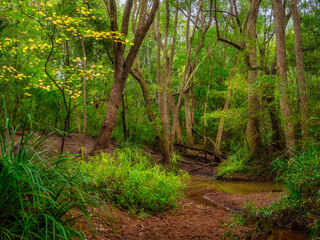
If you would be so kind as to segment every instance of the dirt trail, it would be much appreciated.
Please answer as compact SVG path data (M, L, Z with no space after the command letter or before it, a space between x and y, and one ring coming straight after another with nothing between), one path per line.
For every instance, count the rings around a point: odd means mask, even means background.
M189 199L184 199L182 202L182 207L175 212L171 212L148 217L144 219L142 219L119 210L113 211L117 225L115 231L101 223L101 220L95 219L94 224L97 229L96 234L97 239L110 239L114 240L118 239L149 240L157 239L168 240L181 239L185 240L190 239L204 239L209 240L222 239L224 238L227 225L233 218L227 211L217 209L211 206L193 201ZM251 229L244 227L237 229L237 233L241 237L243 237L249 233ZM103 208L95 211L101 219L101 212L104 211ZM87 231L86 238L89 239L93 239L91 233ZM82 221L82 228L87 228L86 224Z

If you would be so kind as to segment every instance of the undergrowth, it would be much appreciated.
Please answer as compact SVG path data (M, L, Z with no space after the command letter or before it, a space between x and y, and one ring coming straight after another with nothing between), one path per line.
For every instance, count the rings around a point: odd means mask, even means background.
M284 156L276 159L273 163L274 170L277 174L276 181L280 182L285 187L286 191L281 198L279 202L272 203L270 206L262 208L258 208L248 202L243 213L244 213L243 217L246 218L250 216L257 219L257 226L263 226L267 223L275 220L284 225L300 224L306 224L299 226L309 229L310 239L320 239L320 148L319 144L313 143L308 146L305 146L303 150L296 152L294 157L289 159Z
M272 170L270 166L270 162L269 158L271 158L268 152L263 152L259 155L253 155L245 148L240 146L237 150L229 155L227 159L222 162L217 168L219 177L227 176L231 176L237 174L242 174L248 176L260 176L264 174L270 174Z
M97 200L89 195L84 183L85 176L81 174L66 156L51 156L45 151L38 150L44 145L45 137L38 136L35 132L25 132L24 127L19 141L16 135L18 130L9 125L8 119L6 119L4 128L0 127L0 235L0 239L84 239L83 235L73 227L76 219L77 218L72 215L76 213L87 218L89 214L88 210L90 206L94 206L98 204Z
M276 206L274 207L279 207L281 211L288 211L296 214L296 216L308 218L313 218L317 217L319 219L312 227L311 239L320 238L319 220L320 218L320 145L316 143L312 143L296 153L292 159L287 160L283 158L279 158L274 161L274 167L278 174L277 180L283 183L287 190L288 194L284 196L281 202L283 207Z
M235 152L236 153L230 155L227 160L223 161L218 167L217 169L218 171L218 176L229 176L236 173L242 173L249 169L248 168L247 164L248 158L246 153L244 149L239 149L239 151Z
M114 155L109 155L105 153L90 159L86 162L82 161L80 165L83 172L90 175L92 183L101 189L101 193L108 196L116 205L123 209L127 210L132 213L139 213L143 215L156 213L171 210L179 207L179 203L183 196L183 191L184 187L182 178L173 172L167 171L161 166L154 163L149 155L143 154L139 149L129 148L125 148L116 150Z

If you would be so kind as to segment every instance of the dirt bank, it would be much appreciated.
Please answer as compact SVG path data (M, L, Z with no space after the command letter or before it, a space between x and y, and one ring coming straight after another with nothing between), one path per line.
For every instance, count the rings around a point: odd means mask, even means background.
M175 212L164 213L156 216L150 216L144 219L140 219L125 212L119 210L113 211L118 226L113 233L112 227L107 227L97 220L93 221L96 228L97 239L134 239L144 240L159 239L168 240L181 239L185 240L198 239L205 239L209 240L222 239L224 238L228 223L234 218L226 211L217 209L211 206L196 202L189 199L182 200L181 208ZM247 236L251 229L247 227L242 227L237 230L237 234L241 237ZM86 236L87 239L93 239L92 234L87 231ZM101 218L99 211L103 211L103 208L96 211ZM87 228L85 223L82 227Z
M271 192L267 193L268 192L264 193L251 193L247 194L225 193L208 193L204 194L204 198L229 210L229 211L238 212L248 203L248 204L252 204L257 207L266 207L270 205L271 203L279 201L280 198L283 193L275 193Z

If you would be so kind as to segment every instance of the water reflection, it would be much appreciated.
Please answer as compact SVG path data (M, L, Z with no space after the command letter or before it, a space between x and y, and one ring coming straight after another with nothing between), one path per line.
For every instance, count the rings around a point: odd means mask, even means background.
M219 209L225 209L219 205L218 205L203 197L204 193L215 192L221 192L241 194L257 193L275 191L283 190L281 186L277 184L270 182L249 182L223 181L204 178L198 177L192 177L187 183L186 194L190 199L209 205L213 206ZM301 231L277 228L273 228L271 235L259 240L306 240L310 238Z
M280 185L270 182L248 182L226 181L216 180L198 177L192 177L187 184L187 188L186 192L191 195L202 194L202 195L209 192L217 192L236 193L241 194L256 193L263 192L278 191L283 189Z
M273 229L272 234L265 238L267 240L308 240L309 238L307 235L302 232L297 230L279 229ZM260 239L263 240L265 239Z

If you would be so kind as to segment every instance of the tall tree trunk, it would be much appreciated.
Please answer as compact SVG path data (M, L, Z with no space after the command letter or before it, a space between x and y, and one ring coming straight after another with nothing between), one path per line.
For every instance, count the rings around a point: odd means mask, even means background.
M234 75L236 71L236 69L235 69L239 61L240 56L240 52L238 52L230 73L228 79L228 86L226 100L222 111L225 112L227 111L230 105L231 97L231 91L232 93L231 86L231 82ZM219 122L217 135L215 145L215 150L217 153L221 153L220 149L222 136L223 132L224 123L225 123L224 117L221 117Z
M82 92L83 100L82 98L83 106L83 126L80 138L79 146L80 148L80 153L84 153L84 151L83 147L86 134L87 130L87 113L86 94L86 74L87 60L85 47L84 42L84 37L82 37L81 40L81 44L83 56L83 87Z
M284 129L286 142L286 146L290 156L294 155L293 154L293 148L295 147L296 143L295 131L292 116L292 110L290 104L290 100L287 87L287 64L286 59L285 36L285 23L286 21L285 16L284 7L281 0L273 0L274 5L275 25L276 42L277 60L277 64L279 71L278 77L278 81L280 97L280 106L283 119L284 123Z
M205 101L204 111L204 115L203 130L203 134L204 138L203 147L205 149L207 149L207 139L206 135L207 125L207 118L205 117L206 115L208 102L210 89L210 80L207 88L207 93Z
M183 138L181 128L179 121L179 119L178 119L176 127L176 139L178 143L183 143ZM169 96L170 106L172 114L174 114L176 110L176 106L172 92L169 92ZM168 88L171 89L171 88L172 87Z
M190 103L190 90L188 90L185 94L185 114L186 128L186 132L187 142L186 140L187 145L192 146L194 145L194 142L192 128L192 119Z
M209 17L206 23L204 19L200 19L200 13L202 9L203 4L203 0L199 0L199 8L196 13L196 17L194 21L192 30L190 35L191 9L190 5L187 20L186 38L186 42L187 58L182 81L181 83L179 96L178 101L176 105L176 110L173 116L172 130L170 138L170 151L173 152L174 142L174 136L178 121L178 115L182 100L185 91L197 68L192 71L191 70L195 65L197 57L199 54L203 46L205 37L208 30L211 25L213 8L213 0L210 1ZM193 55L193 60L191 55L192 46L196 28L197 28L198 22L200 22L203 24L203 28L199 43Z
M257 19L261 0L251 0L251 3L249 11L248 24L248 44L249 58L250 66L249 64L248 83L248 102L249 118L247 126L247 131L250 143L251 151L251 155L255 157L260 155L263 148L262 140L260 131L258 114L259 116L260 106L259 97L257 93L256 84L258 71L256 70L257 66L257 50L256 41L257 37L256 28Z
M164 140L162 135L161 134L159 127L152 109L151 101L149 95L147 87L146 82L138 64L136 64L136 68L130 72L133 77L137 80L140 85L143 95L146 107L149 120L153 123L156 135L157 142L160 149L161 154L164 155Z
M304 64L302 47L301 26L301 21L297 4L297 0L290 0L294 29L295 44L296 66L299 97L300 120L302 135L302 142L308 142L310 136L310 132L308 126L308 105L306 92L306 88L304 70Z
M114 79L105 117L100 130L99 134L92 151L107 149L111 141L112 132L115 125L122 94L129 74L143 40L149 28L153 21L159 5L159 0L154 0L150 12L147 11L148 5L148 1L141 1L140 6L139 20L133 42L134 46L131 46L126 58L125 57L125 46L122 42L116 41L113 42L113 49L115 61L114 62ZM115 0L105 1L111 23L111 30L115 32L119 32L117 17L117 5ZM122 19L121 33L126 37L128 34L129 20L133 4L133 0L127 0Z

